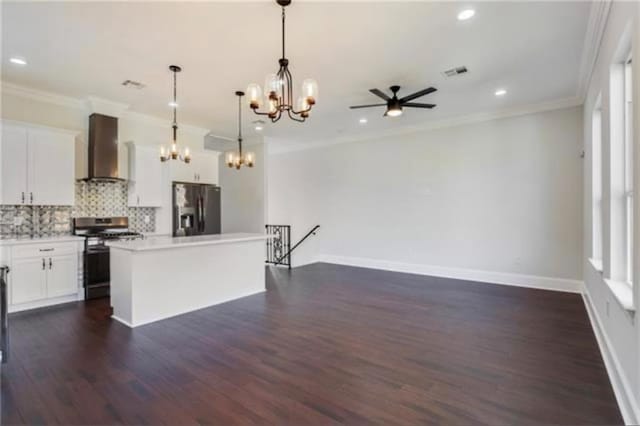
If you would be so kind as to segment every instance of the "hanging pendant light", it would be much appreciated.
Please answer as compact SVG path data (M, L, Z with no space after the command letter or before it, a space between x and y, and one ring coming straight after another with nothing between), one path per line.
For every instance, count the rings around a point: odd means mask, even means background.
M308 118L310 111L317 101L318 89L317 81L307 78L303 81L301 96L296 100L293 93L293 79L288 67L289 62L285 55L285 7L290 4L292 0L276 0L277 4L281 6L282 12L282 56L279 60L279 69L277 73L267 75L265 82L264 91L266 111L257 111L261 106L263 92L259 85L254 83L250 84L247 89L247 95L250 107L256 114L268 116L272 122L278 121L285 113L294 121L303 122Z
M180 152L177 146L177 132L178 128L177 121L177 73L181 71L181 67L174 65L170 65L169 68L172 73L173 71L173 100L170 104L173 108L172 137L172 141L169 149L167 152L164 146L160 146L160 159L163 163L169 160L179 160L190 164L191 156L188 148L185 148L183 152Z
M235 93L238 98L238 151L227 152L225 156L225 161L228 167L239 169L243 166L253 167L255 163L255 154L252 152L243 153L242 140L243 142L242 133L242 97L246 94L241 91L236 91Z

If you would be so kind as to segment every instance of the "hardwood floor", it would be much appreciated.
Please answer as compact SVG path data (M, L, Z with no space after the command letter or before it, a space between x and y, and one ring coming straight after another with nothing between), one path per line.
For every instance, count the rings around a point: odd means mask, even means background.
M623 424L582 300L579 295L467 282L324 264L316 264L292 270L268 269L268 292L130 330L107 317L108 306L103 302L77 303L11 316L11 360L2 367L2 424L249 424L492 424Z

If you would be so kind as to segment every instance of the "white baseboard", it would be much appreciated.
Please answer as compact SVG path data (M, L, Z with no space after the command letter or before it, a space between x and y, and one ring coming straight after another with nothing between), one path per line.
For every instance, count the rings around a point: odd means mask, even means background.
M75 294L48 299L45 299L37 301L14 305L8 305L8 313L12 313L24 311L34 309L46 307L82 300L84 299L84 294L80 292L77 293L79 294Z
M529 275L489 271L455 268L430 265L397 262L366 258L325 255L320 255L316 258L316 262L322 262L399 272L440 277L514 286L577 293L582 293L583 281L576 280Z
M626 425L636 425L640 423L640 409L636 402L630 385L623 372L614 348L611 344L596 309L593 307L586 285L583 295L584 303L602 355L612 387L622 415Z

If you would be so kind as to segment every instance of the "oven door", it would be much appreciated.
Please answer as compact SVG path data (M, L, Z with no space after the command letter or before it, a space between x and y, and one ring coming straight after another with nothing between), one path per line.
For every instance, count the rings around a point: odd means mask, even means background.
M88 246L84 254L85 274L84 280L85 294L85 299L90 299L109 296L110 278L110 255L108 247L102 245Z

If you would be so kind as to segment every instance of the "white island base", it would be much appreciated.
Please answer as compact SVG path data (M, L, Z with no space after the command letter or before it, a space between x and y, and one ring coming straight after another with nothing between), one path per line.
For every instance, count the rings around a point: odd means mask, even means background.
M130 327L138 326L257 293L265 291L265 270L264 263L266 234L222 234L188 237L154 237L142 240L110 242L111 298L113 318Z

